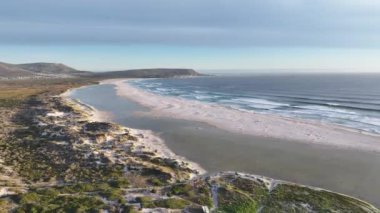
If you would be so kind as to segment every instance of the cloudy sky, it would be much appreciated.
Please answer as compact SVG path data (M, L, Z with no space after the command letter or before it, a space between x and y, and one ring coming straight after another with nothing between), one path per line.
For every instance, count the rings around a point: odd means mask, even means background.
M85 70L114 70L126 68L161 67L189 67L199 69L278 69L356 71L380 71L380 1L376 0L217 0L69 0L62 1L53 0L14 0L0 2L0 61L19 63L39 61L60 62Z

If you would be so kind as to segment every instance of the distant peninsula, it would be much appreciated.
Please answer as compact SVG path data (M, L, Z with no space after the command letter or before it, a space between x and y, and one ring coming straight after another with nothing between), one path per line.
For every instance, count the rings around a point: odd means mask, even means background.
M192 76L199 76L204 75L199 73L192 69L174 68L165 68L143 69L136 69L117 71L92 72L88 71L80 71L60 63L38 63L18 64L14 64L4 63L0 62L0 79L6 80L4 79L12 80L16 79L59 78L72 78L77 77L100 78L106 79L107 78L167 78L171 77Z

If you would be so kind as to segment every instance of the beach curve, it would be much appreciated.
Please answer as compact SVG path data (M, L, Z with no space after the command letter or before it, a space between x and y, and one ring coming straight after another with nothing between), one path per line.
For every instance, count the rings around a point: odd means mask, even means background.
M283 117L278 115L271 115L248 112L244 112L218 105L192 100L187 100L175 97L162 96L151 93L138 88L128 83L126 79L109 79L101 82L101 84L110 84L114 85L118 96L125 97L146 107L150 108L150 112L143 112L139 115L159 116L203 122L222 129L237 133L244 134L289 140L313 144L326 145L336 148L353 149L365 151L380 152L380 136L361 132L356 130L331 124L327 124L314 121Z
M182 156L176 154L165 144L164 140L160 138L157 134L150 130L137 129L133 128L126 127L130 133L132 135L141 140L135 141L142 147L144 147L144 151L155 153L156 156L169 159L173 159L179 162L182 162L186 164L186 166L192 170L197 171L198 175L206 174L204 173L208 172L197 163L189 160ZM71 98L70 96L73 90L68 90L60 95L65 101L79 108L82 113L86 115L87 119L92 122L111 122L112 118L112 113L99 110L92 106L81 102L79 100ZM189 178L194 178L198 176L192 173L191 173Z

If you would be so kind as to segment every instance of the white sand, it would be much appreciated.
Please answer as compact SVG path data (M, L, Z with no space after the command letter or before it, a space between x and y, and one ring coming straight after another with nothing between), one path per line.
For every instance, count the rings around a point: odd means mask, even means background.
M155 153L158 157L159 156L163 158L175 159L180 162L184 162L187 163L187 167L191 169L195 170L199 172L199 174L204 174L207 172L198 164L190 161L184 157L177 155L168 148L163 140L159 137L153 132L149 130L129 129L131 134L132 135L136 136L140 139L136 142L136 145L142 144L148 151ZM192 173L191 178L195 177Z
M153 116L159 116L204 122L217 127L233 132L259 136L290 140L308 143L328 145L340 148L356 149L360 150L369 151L380 152L380 136L367 134L362 133L356 130L342 127L336 125L320 123L315 121L287 118L276 115L271 115L248 112L243 112L218 105L205 103L197 101L181 99L181 98L162 96L150 93L132 86L126 82L126 79L116 79L114 80L107 80L100 82L103 84L111 84L115 85L119 96L125 97L151 109L148 115Z
M83 103L78 100L70 98L70 96L72 92L70 89L60 95L60 97L64 98L68 103L74 105L78 108L79 108L81 112L83 112L87 114L88 120L93 121L91 122L110 120L112 115L113 114L103 111L101 111L89 105Z
M199 174L205 174L206 170L204 169L198 164L194 162L190 161L184 157L177 155L171 150L168 148L163 140L150 130L144 130L127 128L131 135L139 138L135 145L141 145L145 147L143 151L154 152L156 156L163 158L175 159L176 161L187 163L187 167L193 170L197 170ZM88 121L108 122L112 122L112 113L107 112L98 110L92 106L82 103L78 100L70 98L71 90L69 90L59 95L71 104L75 105L76 107L80 108L80 110L88 115ZM197 177L193 174L190 174L191 178Z
M47 116L54 117L61 117L65 116L66 113L62 112L54 111L56 112L47 113Z

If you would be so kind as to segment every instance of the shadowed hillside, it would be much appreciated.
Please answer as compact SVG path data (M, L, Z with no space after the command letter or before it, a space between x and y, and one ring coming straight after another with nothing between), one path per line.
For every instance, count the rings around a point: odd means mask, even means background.
M57 63L30 63L28 64L22 64L16 65L16 66L21 68L35 73L54 74L71 74L81 72L73 68L67 66L63 64Z
M35 75L34 73L27 70L21 68L15 65L14 65L3 63L0 62L0 78L12 78L27 77L31 77Z
M151 69L144 69L128 70L120 71L100 72L96 72L80 71L60 63L39 63L17 64L0 63L0 79L18 79L41 78L56 78L79 77L106 78L162 78L182 76L200 76L201 74L191 69L167 69L163 68Z
M51 63L38 63L20 64L16 64L0 63L0 78L7 79L30 78L58 78L67 77L84 76L88 76L92 74L89 72L79 71L73 68L67 66L63 64Z
M156 69L139 69L133 70L117 71L107 72L95 73L94 75L97 77L118 78L163 78L181 76L201 76L201 74L192 69L172 69L158 68Z

